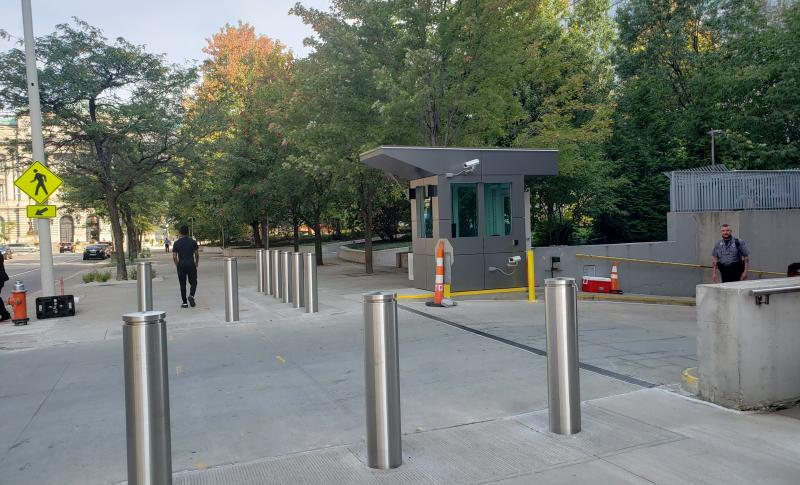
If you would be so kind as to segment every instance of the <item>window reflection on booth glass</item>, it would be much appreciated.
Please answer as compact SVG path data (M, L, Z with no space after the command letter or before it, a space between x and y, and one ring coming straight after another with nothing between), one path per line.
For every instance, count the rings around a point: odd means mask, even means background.
M512 215L511 212L511 183L488 183L484 185L484 195L486 226L486 236L506 236L511 234Z
M473 183L465 183L463 184L451 184L452 218L451 226L452 228L452 237L478 237L478 213L477 190L477 184Z
M417 213L418 237L423 238L433 238L432 204L432 199L429 197L422 197L418 194L417 201ZM423 191L423 187L418 187L416 192L420 195Z

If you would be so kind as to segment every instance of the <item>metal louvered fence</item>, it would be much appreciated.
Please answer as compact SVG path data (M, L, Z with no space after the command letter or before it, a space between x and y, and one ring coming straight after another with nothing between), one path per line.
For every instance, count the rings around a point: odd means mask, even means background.
M755 210L800 209L800 170L766 171L731 171L717 170L702 171L688 170L669 173L670 181L670 207L672 212L687 212L733 210Z

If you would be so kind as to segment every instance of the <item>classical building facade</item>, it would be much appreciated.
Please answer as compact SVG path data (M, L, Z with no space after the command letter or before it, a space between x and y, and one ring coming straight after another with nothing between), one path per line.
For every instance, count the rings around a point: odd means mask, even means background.
M38 226L35 219L28 219L25 207L36 203L14 185L14 182L30 163L30 155L22 151L16 144L30 139L30 124L27 118L0 114L0 242L5 243L22 243L39 245ZM112 241L110 224L91 212L70 207L62 204L57 193L46 203L57 206L57 217L51 220L51 241L56 252L60 242L85 243L93 241Z

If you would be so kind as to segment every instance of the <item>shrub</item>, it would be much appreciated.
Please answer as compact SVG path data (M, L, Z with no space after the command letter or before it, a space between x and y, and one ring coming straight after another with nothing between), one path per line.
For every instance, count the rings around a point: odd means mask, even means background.
M99 282L107 282L111 277L111 273L107 271L102 272L102 273L97 270L93 270L89 272L82 275L82 279L84 283Z
M148 259L152 256L150 248L144 247L138 255L139 259Z
M130 269L128 273L129 277L129 278L133 280L137 280L138 278L137 268L135 266L131 268ZM155 278L156 276L156 269L151 267L151 279Z

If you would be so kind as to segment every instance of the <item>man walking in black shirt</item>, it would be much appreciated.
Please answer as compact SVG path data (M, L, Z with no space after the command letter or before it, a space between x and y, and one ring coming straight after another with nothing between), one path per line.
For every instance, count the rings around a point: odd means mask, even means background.
M187 226L183 224L180 228L181 237L173 243L173 261L176 266L179 280L182 303L181 308L187 308L190 304L193 308L196 305L194 296L196 291L197 283L197 270L199 266L199 255L197 242L188 236L189 230ZM187 277L190 285L190 291L187 305L186 284Z

